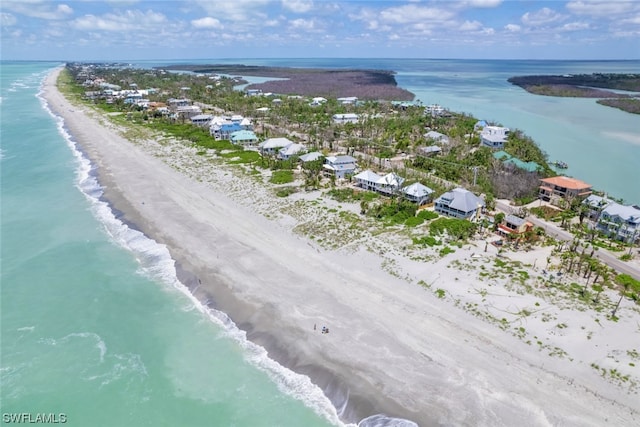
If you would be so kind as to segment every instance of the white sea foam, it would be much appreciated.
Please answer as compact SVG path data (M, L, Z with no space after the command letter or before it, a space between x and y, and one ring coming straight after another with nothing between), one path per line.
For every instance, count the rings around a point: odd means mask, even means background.
M275 383L281 392L300 400L317 414L337 426L356 427L352 424L344 424L339 418L343 408L338 411L319 387L311 382L308 376L298 374L286 368L269 358L266 349L247 340L245 332L239 329L231 319L223 312L206 307L178 280L175 264L166 246L158 243L140 232L129 227L117 218L108 204L100 199L103 193L102 189L96 178L91 174L92 166L90 162L83 154L64 126L64 120L52 112L47 103L39 92L39 97L43 106L56 121L59 131L71 149L77 161L77 186L90 202L94 216L103 224L108 235L119 245L133 253L140 265L140 272L150 278L170 286L185 295L192 303L191 309L195 308L206 316L211 321L223 328L227 336L234 340L243 348L246 360L267 374ZM392 426L401 425L412 426L413 422L409 424L375 424L379 426L385 425ZM380 415L380 420L387 419L390 423L398 420Z

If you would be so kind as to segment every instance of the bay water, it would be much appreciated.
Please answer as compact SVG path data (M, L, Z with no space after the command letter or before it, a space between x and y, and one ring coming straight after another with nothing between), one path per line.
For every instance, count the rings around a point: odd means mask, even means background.
M262 348L251 344L223 313L210 311L193 299L176 277L174 264L165 248L120 222L101 197L101 190L92 173L92 167L64 129L64 124L51 114L38 94L43 77L59 62L4 62L0 66L0 157L1 308L0 405L3 414L64 414L68 426L95 426L318 426L341 425L337 411L307 377L297 375L273 362ZM200 60L204 63L234 63L304 67L389 69L397 71L397 84L415 93L424 104L433 103L526 132L554 159L569 162L568 173L631 203L640 203L637 173L640 168L640 116L598 105L591 99L536 97L505 81L511 75L607 72L632 72L640 70L639 61L492 61L357 59L324 59L302 59ZM167 64L162 61L140 61L143 66Z

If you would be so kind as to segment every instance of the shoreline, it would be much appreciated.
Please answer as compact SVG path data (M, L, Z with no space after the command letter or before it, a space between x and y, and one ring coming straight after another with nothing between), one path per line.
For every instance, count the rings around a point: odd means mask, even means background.
M141 232L168 247L183 281L200 301L210 299L214 307L228 314L249 340L266 348L271 358L296 372L308 375L331 399L338 409L344 401L332 388L350 387L349 403L341 418L349 423L377 413L410 419L422 425L450 424L470 425L502 423L509 426L526 416L535 426L570 420L569 425L597 425L608 419L624 426L637 419L637 408L629 407L630 397L618 404L610 387L597 397L598 384L591 376L568 388L567 381L577 376L574 372L559 374L567 367L549 360L526 354L527 346L472 316L441 303L421 287L394 277L379 267L379 257L361 249L353 253L319 250L258 213L248 211L221 192L187 177L115 133L64 100L55 87L55 71L48 76L44 94L52 111L65 119L65 126L93 163L106 200ZM331 333L323 336L312 327L316 324L329 326ZM437 275L426 263L422 272L430 279ZM203 281L196 290L195 279Z

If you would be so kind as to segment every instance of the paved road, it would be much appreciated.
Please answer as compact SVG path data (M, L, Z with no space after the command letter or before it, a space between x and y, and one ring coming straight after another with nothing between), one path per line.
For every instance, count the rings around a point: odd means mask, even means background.
M593 255L607 265L614 269L620 273L628 274L638 280L640 280L640 269L636 267L618 259L619 254L613 253L605 249L601 248ZM574 234L562 229L555 224L540 219L540 218L529 216L526 219L535 225L543 228L548 235L559 240L570 241L574 240ZM500 201L496 201L496 208L501 211L508 214L513 213L519 209ZM583 249L580 246L578 250Z

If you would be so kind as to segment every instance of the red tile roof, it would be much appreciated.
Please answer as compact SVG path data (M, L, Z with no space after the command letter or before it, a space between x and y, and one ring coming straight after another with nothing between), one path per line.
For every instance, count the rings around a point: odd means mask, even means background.
M564 176L557 176L540 180L544 183L559 187L575 190L580 190L589 189L593 186L577 179Z

